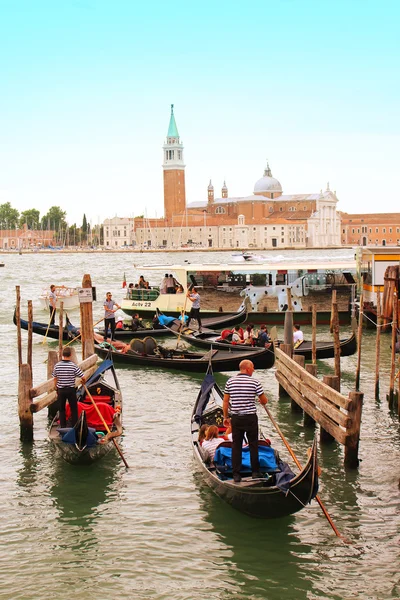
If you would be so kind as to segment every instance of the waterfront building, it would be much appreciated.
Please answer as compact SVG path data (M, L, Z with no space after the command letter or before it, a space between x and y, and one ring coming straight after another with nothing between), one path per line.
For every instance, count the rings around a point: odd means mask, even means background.
M340 215L337 211L338 198L328 185L324 192L301 194L284 194L280 181L273 177L269 164L265 168L263 176L255 182L252 193L244 197L229 196L227 184L223 182L220 197L215 197L213 184L210 180L204 199L186 203L184 149L177 126L172 104L167 136L163 148L164 206L164 218L159 219L137 218L133 220L115 217L104 222L104 242L106 247L114 248L131 244L144 248L175 248L193 246L212 248L255 248L259 249L278 248L334 247L341 246L341 230Z
M370 246L400 246L400 213L384 213L362 214L351 214L342 212L341 217L342 228L341 240L343 245Z
M0 229L0 249L5 250L37 248L44 248L55 244L56 233L54 230L28 229L26 222L21 228L7 229Z

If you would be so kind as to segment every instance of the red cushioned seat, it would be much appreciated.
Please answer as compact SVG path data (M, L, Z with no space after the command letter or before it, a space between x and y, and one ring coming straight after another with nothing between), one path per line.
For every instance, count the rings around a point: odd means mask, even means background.
M96 404L99 402L107 403L107 404L111 403L111 396L103 395L92 395L93 400L97 403ZM89 397L87 396L86 395L83 399L83 402L86 403L91 404L91 401Z
M87 425L96 429L97 430L104 431L105 429L104 425L96 410L92 404L89 405L85 403L78 402L78 418L84 409L86 413ZM115 412L114 408L108 404L100 402L96 404L109 428L113 425L113 419ZM68 402L66 405L66 419L69 420L71 413L70 408Z

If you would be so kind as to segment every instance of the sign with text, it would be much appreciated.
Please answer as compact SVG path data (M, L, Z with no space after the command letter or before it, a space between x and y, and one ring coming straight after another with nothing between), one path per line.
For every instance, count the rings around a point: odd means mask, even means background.
M93 301L93 294L91 286L90 288L79 288L78 292L79 302L82 303L88 303Z

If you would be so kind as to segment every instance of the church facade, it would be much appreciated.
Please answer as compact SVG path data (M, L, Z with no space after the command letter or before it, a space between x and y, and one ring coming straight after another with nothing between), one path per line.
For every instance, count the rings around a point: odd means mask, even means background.
M122 218L121 226L126 225L126 233L130 232L132 245L143 248L173 248L186 247L258 249L281 248L333 247L341 245L341 226L336 194L327 186L327 190L309 194L283 194L281 183L273 176L268 163L262 177L255 182L252 193L244 197L229 196L227 185L223 183L220 197L216 197L211 180L206 190L204 198L190 203L186 201L184 150L179 134L172 104L167 136L163 148L164 208L164 219L135 218L131 220ZM105 245L111 248L120 245L122 230L119 239L107 234L118 231L119 227L115 217L112 224L105 222Z

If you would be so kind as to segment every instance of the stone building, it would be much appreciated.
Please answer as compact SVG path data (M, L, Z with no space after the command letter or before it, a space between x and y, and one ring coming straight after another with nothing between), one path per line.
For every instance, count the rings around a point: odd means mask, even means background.
M372 246L400 246L400 213L351 214L341 212L341 240L343 245Z

